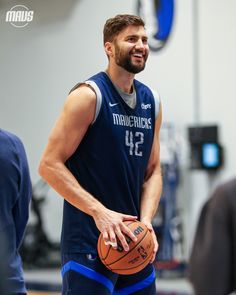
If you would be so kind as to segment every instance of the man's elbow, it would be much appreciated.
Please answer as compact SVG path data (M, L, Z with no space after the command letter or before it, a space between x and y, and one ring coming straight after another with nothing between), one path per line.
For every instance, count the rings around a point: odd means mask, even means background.
M47 180L47 176L50 169L51 164L50 161L51 160L45 159L47 158L43 157L40 162L38 169L38 172L41 177L45 180Z

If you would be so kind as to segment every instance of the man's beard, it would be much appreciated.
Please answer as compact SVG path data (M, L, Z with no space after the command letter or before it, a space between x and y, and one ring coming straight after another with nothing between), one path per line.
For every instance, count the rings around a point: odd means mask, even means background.
M136 64L132 63L131 54L127 53L123 54L121 50L116 44L115 46L115 56L116 64L123 68L127 71L131 73L136 74L144 70L146 62L147 56L146 54L146 56L143 63Z

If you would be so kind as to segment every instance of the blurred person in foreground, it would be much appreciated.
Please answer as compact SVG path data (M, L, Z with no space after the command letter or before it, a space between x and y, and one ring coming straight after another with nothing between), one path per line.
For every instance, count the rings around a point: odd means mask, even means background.
M190 259L189 270L190 279L195 291L195 295L227 295L236 292L236 178L219 186L208 201L204 205L201 212Z
M19 253L19 249L22 241L29 214L29 205L32 193L30 177L27 159L24 147L20 139L15 135L0 128L0 235L5 237L6 254L4 258L2 256L0 259L4 259L6 263L6 283L10 294L19 295L25 295L26 291L21 258ZM0 247L2 247L3 240L1 238L0 243Z

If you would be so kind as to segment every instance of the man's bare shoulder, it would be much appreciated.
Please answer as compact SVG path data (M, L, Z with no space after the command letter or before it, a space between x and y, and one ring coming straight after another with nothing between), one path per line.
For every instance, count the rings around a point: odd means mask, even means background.
M81 121L81 119L88 124L90 124L93 120L95 115L96 105L96 95L92 88L85 84L81 84L81 85L70 93L67 98L65 102L64 111L64 115L68 115L71 119L71 121L74 117L75 121Z
M68 95L68 98L76 98L80 97L81 99L85 98L90 100L91 102L94 101L95 103L96 99L96 93L92 86L85 83L81 83L79 86Z

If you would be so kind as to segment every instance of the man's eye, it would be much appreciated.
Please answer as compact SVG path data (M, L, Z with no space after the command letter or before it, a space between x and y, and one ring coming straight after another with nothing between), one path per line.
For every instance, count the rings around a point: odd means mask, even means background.
M131 42L135 42L136 39L133 37L131 37L127 39L129 40L127 41Z

